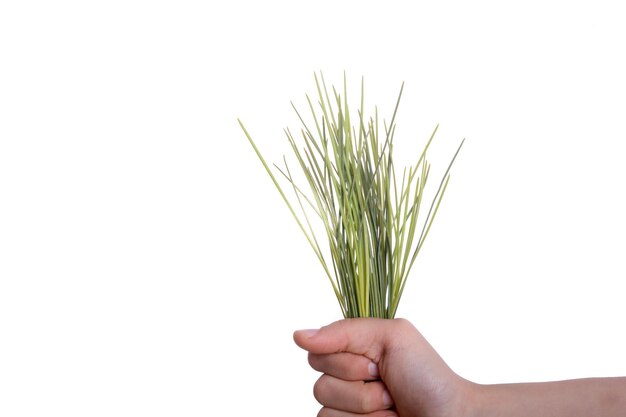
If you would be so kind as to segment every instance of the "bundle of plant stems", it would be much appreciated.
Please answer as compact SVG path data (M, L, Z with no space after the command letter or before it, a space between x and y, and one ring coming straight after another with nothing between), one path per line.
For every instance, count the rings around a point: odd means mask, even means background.
M292 103L302 126L297 137L287 128L285 133L305 182L298 185L285 158L283 168L275 165L276 173L293 193L295 200L290 200L241 121L238 122L316 255L330 281L345 318L366 317L391 318L395 316L409 274L431 228L450 179L450 170L461 148L463 140L452 158L433 198L429 205L422 205L424 191L429 178L430 165L426 158L427 151L437 131L436 127L415 164L397 175L393 159L393 143L396 126L396 117L404 85L400 89L395 107L389 123L379 124L378 108L370 118L364 117L364 88L362 79L360 106L355 116L348 107L346 75L344 74L343 96L333 86L331 96L321 73L319 78L315 73L317 96L316 105L307 94L307 101L312 118L309 125ZM325 257L315 225L324 230L328 246ZM329 252L331 260L330 266L327 257Z

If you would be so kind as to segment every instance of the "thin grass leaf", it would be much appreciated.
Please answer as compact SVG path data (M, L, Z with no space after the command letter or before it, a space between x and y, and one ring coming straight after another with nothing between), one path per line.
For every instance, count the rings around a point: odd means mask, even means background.
M302 222L241 121L240 125L320 262L331 283L344 317L370 317L394 318L410 272L432 226L450 181L450 170L463 144L459 146L446 171L424 220L420 214L430 170L426 155L437 131L437 125L424 147L415 165L403 169L401 181L397 181L393 156L393 145L399 106L404 88L402 83L389 124L383 120L383 134L380 134L378 108L374 107L374 117L365 118L365 99L364 78L361 78L359 106L357 110L358 122L352 123L348 97L347 77L344 72L342 94L333 86L328 88L322 73L314 75L318 101L316 107L310 97L305 96L315 130L310 129L308 123L292 102L291 104L301 124L302 147L288 129L285 129L287 140L310 192L297 185L285 157L284 170L275 165L277 171L292 189L303 217ZM326 234L328 245L325 251L318 240L313 222L307 211L312 211ZM330 256L331 268L327 263L324 253Z

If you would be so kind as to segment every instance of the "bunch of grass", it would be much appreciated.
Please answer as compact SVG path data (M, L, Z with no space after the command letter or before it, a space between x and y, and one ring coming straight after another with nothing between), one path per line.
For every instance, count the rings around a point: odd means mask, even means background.
M289 129L285 129L286 136L308 187L310 195L297 185L285 157L283 169L275 165L279 178L283 177L295 196L296 204L292 204L242 122L237 120L321 264L330 281L345 318L364 317L393 318L396 313L407 279L434 221L450 179L450 170L461 148L463 140L452 159L426 212L422 202L431 167L425 156L438 128L437 125L415 164L403 170L401 177L397 176L393 159L393 145L397 113L404 85L400 89L393 113L388 124L383 121L382 133L377 109L368 120L364 115L364 86L361 80L361 98L355 124L348 105L346 79L344 74L343 96L333 87L330 95L322 74L315 74L317 93L317 106L306 96L312 118L311 129L296 107L292 105L302 125L298 141ZM312 222L312 216L320 221L325 232L331 261L330 267L321 247Z

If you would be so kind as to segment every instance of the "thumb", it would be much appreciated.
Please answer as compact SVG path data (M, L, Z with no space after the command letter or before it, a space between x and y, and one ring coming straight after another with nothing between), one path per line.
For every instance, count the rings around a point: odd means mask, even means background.
M412 326L408 321L401 319L394 320L370 318L357 318L337 321L327 326L314 330L302 330L294 332L294 341L300 348L315 354L327 354L343 352L348 352L365 356L377 364L392 340L397 343L399 338L392 335L401 330L401 326Z

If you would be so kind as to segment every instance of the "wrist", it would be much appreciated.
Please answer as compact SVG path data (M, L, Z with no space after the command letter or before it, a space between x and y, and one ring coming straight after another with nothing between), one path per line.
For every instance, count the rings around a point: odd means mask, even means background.
M449 416L464 417L485 417L484 413L481 410L482 407L484 386L461 378L457 392L457 394L450 411Z

